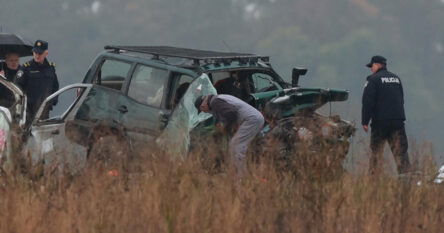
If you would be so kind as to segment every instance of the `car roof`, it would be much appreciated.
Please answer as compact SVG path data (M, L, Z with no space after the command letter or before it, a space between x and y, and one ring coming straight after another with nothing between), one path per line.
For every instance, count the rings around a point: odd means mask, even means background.
M240 63L255 63L259 61L267 62L269 61L269 57L246 53L224 52L213 51L184 48L168 46L126 46L112 45L105 46L105 50L111 50L115 53L136 53L153 56L155 58L159 59L160 57L165 58L179 58L191 60L192 62L191 66L200 67L205 65L218 63L223 64L228 64L234 61L238 61Z
M183 58L196 59L202 60L207 59L225 59L248 58L266 58L266 57L253 54L244 53L224 52L213 51L184 48L168 46L119 46L107 45L104 49L124 50L129 51L149 54L162 56Z

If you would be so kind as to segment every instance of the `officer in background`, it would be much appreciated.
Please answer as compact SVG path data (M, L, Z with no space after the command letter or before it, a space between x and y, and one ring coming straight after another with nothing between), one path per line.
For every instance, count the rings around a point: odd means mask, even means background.
M28 122L32 121L37 111L44 100L47 97L58 90L59 84L55 69L55 64L47 61L48 51L48 42L42 40L38 40L34 42L33 53L33 59L23 64L22 68L17 73L15 83L20 86L27 96ZM49 109L43 113L45 118L49 114ZM57 102L57 99L53 104L54 106Z
M385 58L381 56L373 56L370 62L366 66L371 69L372 75L368 76L364 89L362 101L362 125L365 132L368 132L368 125L371 120L371 147L372 153L370 158L369 169L370 174L376 174L380 172L382 167L380 163L383 157L383 150L385 142L388 141L396 161L398 173L402 174L410 171L410 164L408 154L408 143L404 123L405 119L404 104L404 97L402 84L400 79L397 75L392 73L387 70L387 62Z

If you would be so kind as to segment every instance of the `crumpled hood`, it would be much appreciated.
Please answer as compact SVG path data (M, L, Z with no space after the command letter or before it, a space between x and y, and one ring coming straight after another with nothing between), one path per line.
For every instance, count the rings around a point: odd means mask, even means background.
M278 91L273 91L255 94L253 95L255 98L258 105L263 105L266 111L272 111L274 115L278 114L281 117L287 117L295 114L303 110L315 110L329 102L344 101L348 99L349 91L336 89L312 88L301 88L291 88Z

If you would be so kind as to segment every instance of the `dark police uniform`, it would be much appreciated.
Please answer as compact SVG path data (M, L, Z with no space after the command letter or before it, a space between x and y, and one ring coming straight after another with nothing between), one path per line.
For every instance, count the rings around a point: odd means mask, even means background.
M367 81L364 90L362 101L362 125L368 125L371 119L371 146L372 154L370 160L370 172L374 174L379 167L378 162L381 158L385 141L388 141L397 164L397 169L399 174L405 173L410 170L410 164L407 152L408 148L408 143L404 125L405 118L404 105L404 96L402 84L400 79L397 75L390 72L384 67L373 74L367 77Z
M32 120L34 117L38 109L46 97L57 91L59 87L58 79L55 70L55 64L49 62L45 59L44 63L40 64L32 60L28 62L24 63L21 69L22 73L19 71L15 81L15 83L20 86L27 96L27 100L28 104L27 107L29 115L29 119ZM53 105L57 104L54 101Z

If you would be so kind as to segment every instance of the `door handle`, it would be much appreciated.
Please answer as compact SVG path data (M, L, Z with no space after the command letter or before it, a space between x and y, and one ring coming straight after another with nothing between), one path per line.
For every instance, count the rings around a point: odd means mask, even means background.
M124 105L122 105L118 108L119 109L117 110L123 114L127 112L128 112L128 108Z
M161 130L165 128L167 126L169 119L169 114L164 113L160 113L159 115L160 127L159 127Z
M159 116L159 120L162 122L168 122L169 118L169 114L164 113L160 113Z

